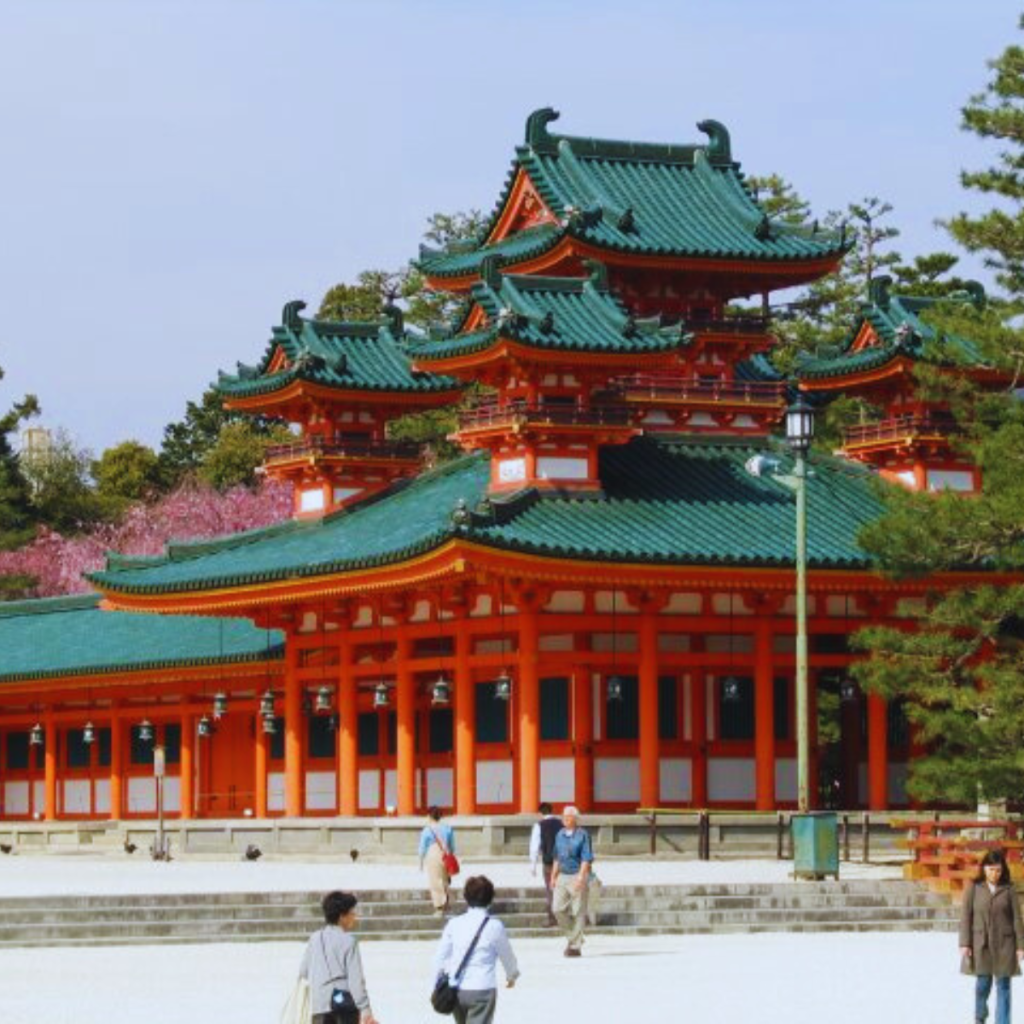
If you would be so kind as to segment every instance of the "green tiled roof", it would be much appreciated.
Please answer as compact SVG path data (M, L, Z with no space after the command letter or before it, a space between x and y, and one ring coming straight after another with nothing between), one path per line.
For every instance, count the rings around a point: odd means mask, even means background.
M437 360L485 349L500 339L508 339L530 347L552 350L598 352L622 356L671 351L690 340L679 328L661 328L659 318L635 321L609 291L600 266L596 268L591 279L501 275L490 261L485 266L485 278L472 288L472 297L487 316L488 326L482 329L413 346L410 351L416 361Z
M138 614L101 611L97 594L0 604L0 682L63 675L92 675L118 671L135 671L252 661L283 657L283 636L277 631L271 632L269 654L267 633L244 620Z
M920 316L943 300L931 297L898 296L890 294L891 278L882 275L872 282L870 300L862 305L860 315L842 348L835 355L804 357L797 363L797 376L802 379L816 379L845 376L883 366L900 357L938 364L947 364L954 359L959 364L984 365L981 352L971 340L955 334L945 333L940 337L936 329ZM852 352L852 345L866 321L872 326L878 338L878 344ZM979 284L963 301L982 302L984 294Z
M427 473L380 499L318 522L267 535L250 534L247 542L192 555L180 545L171 556L128 568L95 573L91 578L100 588L125 593L184 593L318 575L397 562L432 549L458 534L486 545L561 557L649 562L672 565L711 564L765 566L792 565L794 545L794 495L788 487L770 476L752 476L744 466L753 455L768 452L785 461L785 456L764 444L681 441L643 437L602 451L600 472L606 496L579 498L525 492L489 511L484 499L490 475L486 453L477 453ZM855 543L858 530L881 511L868 471L828 458L812 456L814 472L809 481L809 560L816 567L866 566L868 559ZM462 502L470 512L452 516Z
M227 398L243 398L272 393L300 380L342 390L417 392L442 392L460 388L461 384L451 378L412 370L399 317L378 321L333 322L302 319L299 314L305 303L291 302L285 306L281 326L275 327L262 360L256 368L239 365L236 375L221 373L216 388ZM268 366L279 348L288 359L288 368L271 373Z
M738 164L732 160L728 131L716 121L702 121L697 127L710 137L706 145L663 145L552 135L545 126L559 115L551 109L535 111L528 120L525 145L519 146L501 198L475 249L463 245L441 252L422 249L419 264L426 274L437 277L455 277L477 272L481 260L489 254L513 262L537 255L567 236L609 251L634 254L770 261L805 261L843 254L847 240L840 234L770 222L746 186ZM525 171L548 207L559 219L558 224L535 228L490 246L484 245L510 195L518 171Z

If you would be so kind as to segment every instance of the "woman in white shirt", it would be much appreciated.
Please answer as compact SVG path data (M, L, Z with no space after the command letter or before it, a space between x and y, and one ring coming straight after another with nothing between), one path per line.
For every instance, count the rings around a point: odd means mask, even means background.
M453 1015L457 1024L492 1024L497 997L496 963L500 958L506 978L506 987L512 989L520 972L504 926L500 920L490 916L487 909L493 901L495 892L493 884L486 876L473 876L465 882L463 894L469 909L463 914L450 920L443 931L434 966L434 977L447 972L451 984L458 988L458 1003ZM476 944L460 975L456 974L475 937Z

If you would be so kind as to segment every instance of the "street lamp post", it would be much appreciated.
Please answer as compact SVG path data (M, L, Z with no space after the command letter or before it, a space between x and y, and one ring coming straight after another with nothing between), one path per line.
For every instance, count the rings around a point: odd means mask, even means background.
M806 454L813 436L814 422L814 410L801 396L786 411L786 436L795 458L794 472L796 504L796 706L797 732L797 781L798 811L805 814L809 807L809 777L810 773L809 734L807 603L806 484L807 475Z

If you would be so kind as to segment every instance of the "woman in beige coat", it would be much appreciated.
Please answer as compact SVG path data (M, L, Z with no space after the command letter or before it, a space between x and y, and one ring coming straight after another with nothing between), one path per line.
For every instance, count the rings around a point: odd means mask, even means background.
M988 1001L994 977L997 991L995 1024L1010 1024L1010 978L1021 973L1019 964L1024 955L1024 929L1018 897L1002 850L992 849L982 859L978 877L966 888L963 899L959 936L962 958L962 973L976 976L975 1020L983 1023L988 1017Z
M455 855L455 835L450 825L442 822L442 813L439 807L431 806L428 810L428 822L421 833L418 849L420 870L426 870L428 883L435 916L442 917L449 906L451 878L445 865L445 855L450 854Z

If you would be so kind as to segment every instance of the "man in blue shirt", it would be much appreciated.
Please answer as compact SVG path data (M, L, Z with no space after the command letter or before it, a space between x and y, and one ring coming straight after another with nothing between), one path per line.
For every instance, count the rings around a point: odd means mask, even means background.
M567 938L565 957L580 957L584 937L587 909L588 881L593 861L592 845L588 832L578 825L579 811L574 805L567 805L563 810L562 819L563 827L555 838L552 884L554 892L552 904L555 915Z

